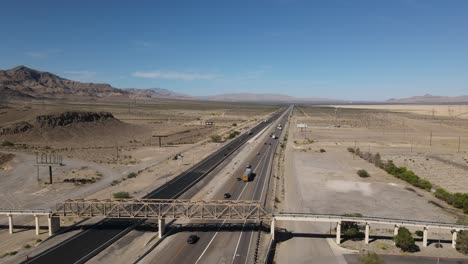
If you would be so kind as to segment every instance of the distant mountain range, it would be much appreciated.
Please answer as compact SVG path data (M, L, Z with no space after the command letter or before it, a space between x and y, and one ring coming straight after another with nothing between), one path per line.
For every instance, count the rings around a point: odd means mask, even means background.
M459 103L464 104L468 103L468 95L456 96L452 97L446 96L436 96L428 94L421 96L415 96L406 98L396 99L393 98L386 101L386 103L409 104L454 104Z
M198 97L201 99L215 101L238 102L260 102L283 103L344 103L343 100L330 99L324 98L299 98L287 95L279 94L268 94L246 93L232 93L228 94L223 94L212 96Z
M58 98L72 96L101 97L118 96L124 96L128 95L128 92L113 87L107 84L85 83L69 80L58 76L48 72L44 72L36 70L23 66L19 66L9 70L0 71L0 94L10 97L41 98Z
M186 95L174 92L171 91L166 89L160 88L150 88L146 89L130 88L126 88L125 91L129 92L131 98L137 98L141 99L148 98L167 98L188 99L196 99L196 98Z
M102 98L113 97L143 99L161 98L166 99L197 100L203 100L229 102L252 102L275 103L303 103L326 104L349 104L350 102L344 100L321 98L300 98L287 95L279 94L241 93L233 93L198 97L182 94L159 88L141 89L133 88L119 89L103 83L84 83L63 78L48 72L32 69L25 66L20 66L7 70L0 70L0 99L13 99L67 98L76 96L94 98ZM372 102L368 101L360 103L370 104L375 103L398 104L443 104L468 103L468 95L452 97L442 96L425 95L399 99L392 99L382 102ZM352 102L358 104L361 102Z

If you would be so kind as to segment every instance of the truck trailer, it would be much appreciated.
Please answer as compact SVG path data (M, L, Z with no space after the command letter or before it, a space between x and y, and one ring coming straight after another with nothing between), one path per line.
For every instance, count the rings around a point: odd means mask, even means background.
M249 165L249 168L248 166L243 174L242 179L243 182L248 182L252 180L253 172L252 173L252 169Z

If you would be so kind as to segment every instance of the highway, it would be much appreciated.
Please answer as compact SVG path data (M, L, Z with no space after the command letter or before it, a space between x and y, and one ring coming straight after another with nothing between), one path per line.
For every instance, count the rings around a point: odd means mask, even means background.
M92 227L37 255L22 263L84 263L127 233L135 227L143 222L139 220L105 219ZM252 135L248 133L244 133L225 145L217 151L164 185L145 196L144 198L155 199L166 199L177 198L202 179L219 165L223 161L250 139L265 128L269 123L261 122L251 129ZM273 114L270 118L271 122L277 120L286 109L283 109ZM261 157L265 157L264 153Z
M224 221L205 221L202 223L194 221L190 223L193 227L189 230L185 229L172 235L167 241L163 241L158 250L153 254L148 255L141 263L166 263L170 264L179 263L252 263L257 237L256 226L243 222L236 224L225 225ZM275 151L281 140L269 137L260 143L256 150L249 156L250 164L256 174L255 178L249 182L238 181L236 177L241 177L246 164L242 164L240 169L236 172L228 182L217 191L213 199L224 199L224 193L231 193L231 200L259 200L263 201L266 195L268 178L272 168L272 162ZM186 242L188 235L196 234L200 238L198 242L194 244L189 244ZM272 132L278 136L283 131L277 129L275 123L265 133L269 136ZM285 114L278 122L284 126L287 122L289 114Z

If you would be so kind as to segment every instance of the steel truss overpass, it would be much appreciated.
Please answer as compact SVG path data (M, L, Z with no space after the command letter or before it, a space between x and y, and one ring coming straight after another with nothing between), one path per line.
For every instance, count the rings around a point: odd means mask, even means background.
M272 239L275 240L275 229L276 221L300 221L336 223L336 243L341 244L341 226L344 221L365 224L365 244L369 243L370 225L391 225L394 229L394 236L398 233L399 228L404 226L423 228L423 246L427 246L428 234L429 229L447 230L452 233L452 246L455 246L457 235L460 231L468 230L468 226L448 223L376 217L355 217L339 215L333 215L302 213L270 212L263 207L260 201L238 200L208 200L210 201L183 199L109 199L105 200L89 199L73 199L57 204L55 210L34 210L0 209L0 213L9 217L9 223L10 233L12 233L13 227L12 219L13 215L31 215L36 217L36 229L38 229L37 219L38 215L47 215L49 219L49 226L50 234L58 228L51 225L57 225L59 217L102 218L133 219L157 219L159 226L159 234L161 238L165 231L165 219L211 220L242 221L257 221L270 222Z

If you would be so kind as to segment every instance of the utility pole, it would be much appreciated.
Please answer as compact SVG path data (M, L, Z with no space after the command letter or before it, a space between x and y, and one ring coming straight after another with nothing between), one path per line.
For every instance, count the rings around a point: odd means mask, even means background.
M429 141L430 144L428 145L432 146L432 131L430 131L430 143Z
M458 149L457 153L460 153L461 141L461 136L459 136L458 145Z

